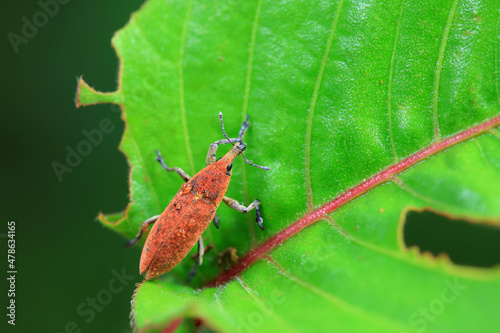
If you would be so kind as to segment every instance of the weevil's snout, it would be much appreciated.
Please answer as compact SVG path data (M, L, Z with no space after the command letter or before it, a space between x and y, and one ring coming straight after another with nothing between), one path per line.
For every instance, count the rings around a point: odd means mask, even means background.
M241 141L236 143L233 149L236 148L240 153L244 151L246 149L246 145L242 142Z
M240 142L235 142L234 146L231 149L228 153L217 161L216 164L219 169L223 171L228 175L231 175L232 164L235 159L246 149L246 145L244 143Z
M233 160L229 160L228 163L232 163L232 161L246 149L246 145L243 142L239 141L241 142L236 142L232 148L228 153L226 156L231 156L231 159Z

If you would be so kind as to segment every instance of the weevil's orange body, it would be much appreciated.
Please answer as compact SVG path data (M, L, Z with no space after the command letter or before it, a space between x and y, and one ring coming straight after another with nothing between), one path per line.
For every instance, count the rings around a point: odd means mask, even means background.
M175 196L155 223L149 234L142 252L140 264L140 273L144 275L146 279L153 279L165 273L174 267L185 258L214 218L216 210L223 199L230 181L231 173L227 171L227 167L246 147L238 142L226 155L217 162L208 166L196 174L187 182L183 184Z

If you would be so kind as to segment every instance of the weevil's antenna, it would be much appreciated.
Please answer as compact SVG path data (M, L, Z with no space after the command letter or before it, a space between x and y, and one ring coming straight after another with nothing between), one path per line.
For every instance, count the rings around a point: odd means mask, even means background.
M225 131L223 123L223 117L222 112L219 112L219 117L222 129L223 134L228 141L234 146L234 144L229 138L225 132ZM255 167L260 168L264 170L270 170L270 168L265 166L260 166L250 162L244 155L242 152L240 154L242 155L247 164L251 165ZM249 125L247 121L248 119L248 114L239 133L240 138L242 138L244 131Z
M234 146L234 144L229 138L226 134L223 123L223 116L221 110L219 113L219 118L223 134L228 141Z
M270 168L266 166L260 166L255 164L248 161L246 157L245 157L243 153L241 153L241 154L245 160L247 164L251 165L255 167L260 168L264 170L270 170Z

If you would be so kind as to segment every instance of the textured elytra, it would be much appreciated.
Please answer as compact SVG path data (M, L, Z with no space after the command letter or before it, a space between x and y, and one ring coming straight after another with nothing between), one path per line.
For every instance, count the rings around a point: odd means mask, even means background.
M140 264L140 273L144 275L146 279L154 279L172 269L184 259L194 246L215 217L216 210L222 201L229 185L231 174L227 168L241 152L239 145L232 149L222 158L213 164L208 165L183 185L157 220L149 234L142 252Z

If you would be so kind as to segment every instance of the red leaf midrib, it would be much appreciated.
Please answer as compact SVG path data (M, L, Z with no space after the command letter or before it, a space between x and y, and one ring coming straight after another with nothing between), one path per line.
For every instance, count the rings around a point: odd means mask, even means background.
M500 115L457 134L444 140L432 144L416 152L400 162L393 164L354 187L345 191L319 208L309 212L286 228L246 254L237 264L228 270L223 272L205 286L207 287L215 287L230 281L256 261L283 242L320 219L325 215L365 193L369 190L380 184L390 180L391 177L409 168L419 162L438 152L469 139L490 129L500 123Z

